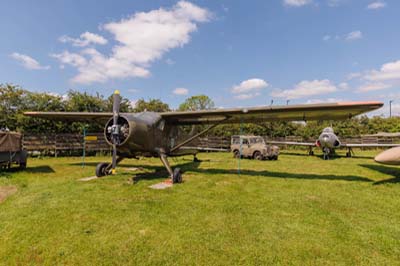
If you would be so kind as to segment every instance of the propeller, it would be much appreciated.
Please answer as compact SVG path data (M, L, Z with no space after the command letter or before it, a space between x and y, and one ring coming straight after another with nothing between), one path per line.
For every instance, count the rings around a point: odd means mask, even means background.
M113 95L113 123L111 131L112 147L113 147L112 162L111 173L115 175L115 170L117 162L117 147L120 143L120 129L118 123L119 114L121 99L120 94L121 93L117 90L116 89Z

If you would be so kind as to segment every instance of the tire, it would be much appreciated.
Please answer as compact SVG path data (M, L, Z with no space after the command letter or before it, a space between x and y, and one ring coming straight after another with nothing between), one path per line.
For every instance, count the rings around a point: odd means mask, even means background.
M263 156L260 151L255 151L253 155L253 159L259 160L263 160Z
M104 162L103 163L99 163L96 167L96 171L95 173L97 177L102 177L108 174L106 170L106 169L109 164Z
M27 163L26 162L22 162L20 163L19 164L19 169L22 170L26 169Z
M181 168L175 168L173 172L173 180L172 178L173 184L177 183L181 183L182 181L182 173L180 169Z
M237 159L240 158L240 152L238 150L234 150L233 153L233 157Z

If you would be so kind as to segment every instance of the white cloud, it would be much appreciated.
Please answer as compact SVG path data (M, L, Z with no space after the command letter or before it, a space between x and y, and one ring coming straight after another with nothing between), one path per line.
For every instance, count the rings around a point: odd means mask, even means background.
M328 103L334 103L341 102L345 101L343 99L333 98L329 98L327 99L311 99L307 100L306 104L311 104Z
M98 44L103 45L107 43L107 40L103 37L99 35L93 33L87 32L85 32L80 35L80 38L72 38L68 36L64 35L59 38L59 41L65 43L72 43L73 46L82 47L87 46L91 44Z
M173 90L173 94L178 95L187 95L189 92L189 90L185 88L177 88Z
M69 64L77 68L78 73L72 80L73 82L87 84L95 82L105 82L111 79L117 78L146 77L150 75L149 67L152 62L161 58L165 53L174 48L181 47L190 42L190 34L197 30L197 23L210 21L211 13L207 10L185 1L180 1L170 9L161 8L147 12L138 12L127 18L119 21L105 24L102 28L113 35L117 44L113 46L110 56L104 55L93 48L83 50L78 53L72 53L66 52L54 55L53 56L65 64ZM79 64L76 59L82 57L84 60L79 59ZM73 61L71 57L76 57Z
M349 73L351 74L347 75L347 78L345 79L350 80L361 77L362 75L363 74L359 73L355 72L357 73Z
M246 93L235 95L234 98L240 100L244 100L251 99L257 97L261 95L259 92L254 92L256 93Z
M386 5L387 4L383 1L377 1L370 3L367 7L367 9L371 9L374 10L384 8Z
M288 6L298 7L303 6L309 4L313 3L312 2L312 0L283 0L283 3Z
M365 92L381 90L389 88L393 87L392 86L391 84L387 84L379 82L380 83L368 83L360 86L357 90L359 92Z
M339 84L338 87L342 90L348 90L349 88L349 84L347 82L343 82Z
M32 70L46 70L50 68L50 66L42 66L38 61L27 55L22 54L14 52L10 56L14 59L21 63L25 68Z
M168 58L164 61L169 65L174 65L175 63L175 61L169 58Z
M360 39L364 38L363 37L363 35L361 31L357 30L358 31L353 31L345 35L344 39L348 41L352 41Z
M233 86L231 90L233 94L242 94L251 92L258 91L264 88L268 87L269 84L265 81L263 79L253 78L254 79L249 79L242 82L238 85Z
M338 91L337 90L336 86L332 84L329 80L326 79L322 80L316 80L310 81L306 80L302 81L296 85L293 89L283 90L277 90L271 93L271 96L274 97L290 99L295 99L317 95L330 93Z
M331 40L332 36L328 35L324 35L326 36L323 36L322 40L323 38L323 41L327 41Z
M365 79L371 81L381 81L396 80L400 80L400 60L392 62L390 62L382 65L380 69L381 70L375 70L369 71L362 77Z

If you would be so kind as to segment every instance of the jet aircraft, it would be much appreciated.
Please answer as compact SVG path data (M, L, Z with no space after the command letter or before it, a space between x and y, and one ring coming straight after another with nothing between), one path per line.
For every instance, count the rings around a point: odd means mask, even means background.
M382 164L395 165L400 165L400 147L395 147L384 151L377 155L374 159L375 161Z
M293 121L345 119L383 107L383 102L352 102L317 104L281 106L270 106L246 108L217 109L213 110L160 112L119 113L121 99L119 91L115 91L113 97L113 113L75 112L24 112L28 116L69 122L74 121L101 123L105 123L104 133L108 144L112 146L113 150L111 163L99 163L96 168L96 175L99 177L115 173L116 165L125 158L138 158L136 156L159 157L162 163L167 170L173 183L181 182L182 176L179 168L172 170L167 159L168 157L186 155L195 155L198 150L185 149L184 146L207 132L218 125L226 123L252 123L282 120ZM186 136L180 126L186 125L208 125L200 132Z
M400 146L400 144L366 144L346 143L342 143L338 137L334 132L333 127L325 127L315 142L301 142L279 141L269 141L267 143L280 145L281 144L287 145L302 146L307 146L310 148L309 155L313 155L313 147L318 147L322 149L323 153L323 159L327 160L335 153L335 149L340 148L347 148L346 156L351 158L352 152L352 148L357 147L393 147Z

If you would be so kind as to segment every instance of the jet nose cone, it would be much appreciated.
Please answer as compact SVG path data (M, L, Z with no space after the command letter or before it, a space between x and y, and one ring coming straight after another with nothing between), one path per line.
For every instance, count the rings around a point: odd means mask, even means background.
M400 164L400 147L395 147L397 148L392 148L384 151L377 155L374 159L375 161L379 163L392 165L396 165Z

